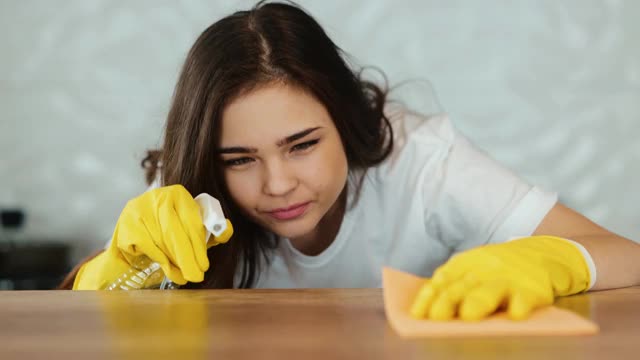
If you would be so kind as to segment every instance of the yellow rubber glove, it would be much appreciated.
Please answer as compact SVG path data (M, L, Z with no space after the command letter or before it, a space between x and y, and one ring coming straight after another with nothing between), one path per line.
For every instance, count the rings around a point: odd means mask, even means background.
M227 229L218 237L211 236L207 244L205 241L206 232L198 204L187 190L182 185L174 185L151 190L129 201L123 210L117 223L109 246L104 252L82 266L76 276L73 290L94 290L103 289L131 267L132 262L140 256L145 255L161 266L164 273L170 280L180 285L190 282L201 282L210 265L207 255L207 248L228 241L233 232L231 224L227 219Z
M587 290L590 283L590 272L584 257L576 245L564 239L550 236L533 236L499 244L492 244L472 249L454 256L446 263L435 271L434 276L424 284L418 293L410 309L411 315L415 318L428 318L432 320L449 320L457 317L463 320L479 320L493 313L501 307L506 307L509 317L514 320L525 319L534 309L547 305L551 305L556 297L570 295Z

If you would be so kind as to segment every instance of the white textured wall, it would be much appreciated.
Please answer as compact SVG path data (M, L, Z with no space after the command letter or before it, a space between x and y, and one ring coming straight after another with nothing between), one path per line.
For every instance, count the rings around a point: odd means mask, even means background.
M583 0L549 1L416 1L335 1L302 1L340 45L361 63L378 66L386 72L392 83L414 78L430 79L444 109L451 114L461 130L489 152L529 180L561 193L561 200L609 228L636 240L640 239L640 223L638 213L640 173L640 96L640 2ZM145 149L159 144L163 122L181 61L198 34L210 23L233 10L252 5L247 1L95 1L88 0L48 1L0 0L0 206L25 206L29 213L25 236L65 239L78 244L77 257L106 242L124 202L145 189L139 164ZM420 109L433 109L428 92L408 86L398 94Z

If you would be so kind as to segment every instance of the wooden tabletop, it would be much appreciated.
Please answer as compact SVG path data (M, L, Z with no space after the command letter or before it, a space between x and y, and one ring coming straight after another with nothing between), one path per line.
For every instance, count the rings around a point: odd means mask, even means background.
M173 358L181 360L202 359L428 359L484 358L549 360L556 359L640 359L640 287L585 294L562 299L556 305L574 310L596 321L602 330L598 335L570 337L498 337L406 340L398 337L385 321L381 289L250 290L152 291L116 292L26 291L0 291L0 359L143 359Z

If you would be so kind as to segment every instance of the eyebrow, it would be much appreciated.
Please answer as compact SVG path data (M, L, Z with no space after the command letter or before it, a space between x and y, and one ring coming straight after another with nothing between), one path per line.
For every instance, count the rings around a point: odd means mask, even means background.
M322 127L315 127L313 128L309 128L288 136L280 140L275 144L279 147L289 144L304 137L321 128ZM258 152L258 149L251 147L232 147L219 148L218 153L222 154L243 153L254 153Z

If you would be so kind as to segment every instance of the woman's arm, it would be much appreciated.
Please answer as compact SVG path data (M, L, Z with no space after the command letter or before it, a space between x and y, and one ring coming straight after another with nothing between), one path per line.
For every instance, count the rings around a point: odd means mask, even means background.
M587 249L595 264L597 271L596 282L591 290L600 290L638 285L640 285L640 245L630 240L615 234L594 223L584 216L559 203L552 208L532 235L552 235L572 240L581 244Z

